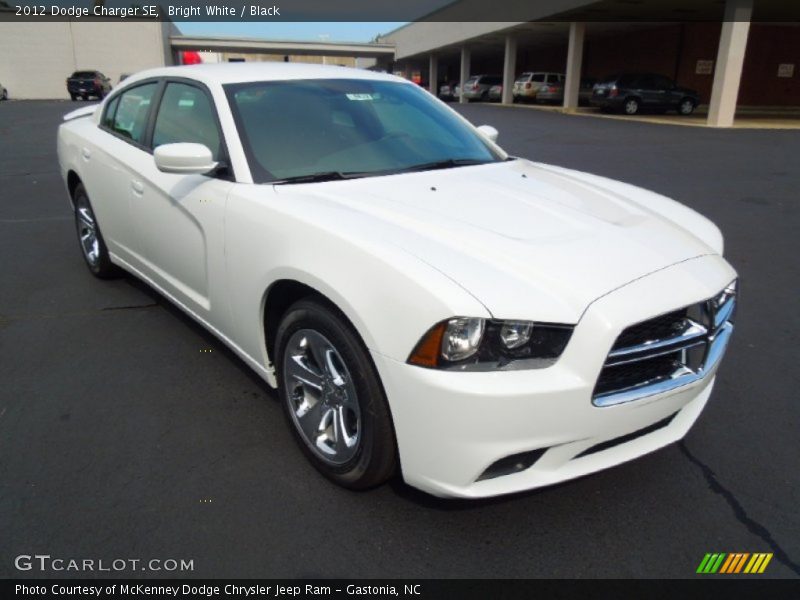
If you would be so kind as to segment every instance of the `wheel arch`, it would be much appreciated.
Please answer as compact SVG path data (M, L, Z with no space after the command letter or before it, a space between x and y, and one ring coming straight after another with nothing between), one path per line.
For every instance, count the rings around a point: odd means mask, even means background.
M75 191L78 185L83 183L80 177L76 171L72 169L70 169L67 174L67 186L69 194L69 200L74 209L74 197Z
M364 324L351 317L355 312L345 300L331 289L320 282L304 276L298 273L287 274L273 281L265 291L262 298L261 307L261 321L263 329L263 340L267 363L274 365L276 333L283 316L294 303L305 298L312 297L320 301L337 314L351 327L369 355L371 339L365 330Z

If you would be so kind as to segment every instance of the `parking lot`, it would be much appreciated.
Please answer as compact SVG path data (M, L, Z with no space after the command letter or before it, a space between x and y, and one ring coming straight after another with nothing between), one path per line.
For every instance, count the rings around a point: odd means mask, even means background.
M624 180L676 198L716 221L726 236L726 256L740 273L742 290L736 334L707 409L683 442L614 469L543 490L478 502L439 500L397 482L359 494L337 488L317 474L294 444L274 394L219 342L142 283L126 278L105 283L91 277L81 258L56 160L55 134L61 115L81 104L34 101L0 103L0 449L0 577L26 576L14 568L14 556L38 553L67 558L193 559L194 571L177 574L204 577L565 577L692 577L705 552L774 552L766 577L800 577L799 372L796 363L799 326L800 214L798 207L800 136L796 131L719 130L600 119L489 105L456 106L475 124L491 124L501 132L499 142L513 154Z

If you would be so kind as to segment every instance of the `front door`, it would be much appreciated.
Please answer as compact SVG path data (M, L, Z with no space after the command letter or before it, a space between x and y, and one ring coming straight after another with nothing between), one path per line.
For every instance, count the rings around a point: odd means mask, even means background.
M224 282L224 215L228 194L234 183L221 172L200 175L163 173L156 166L150 154L137 168L138 175L131 182L131 210L137 234L138 248L143 260L145 274L178 301L216 327L225 328L226 309L216 305L225 304L224 295L212 293ZM210 149L215 161L225 161L224 145L212 99L208 92L195 84L178 81L167 81L154 119L151 145L154 149L163 144L187 142L204 144Z

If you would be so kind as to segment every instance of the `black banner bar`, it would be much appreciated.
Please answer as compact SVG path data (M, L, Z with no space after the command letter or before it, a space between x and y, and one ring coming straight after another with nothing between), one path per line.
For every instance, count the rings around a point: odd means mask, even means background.
M719 21L723 19L725 2L709 0L641 0L637 2L620 2L612 0L554 0L547 2L527 0L223 0L0 0L0 21L36 21L157 19L177 23L193 21L226 22L322 22L402 22L419 20L438 22L522 22L534 21L569 22L664 22ZM800 22L800 3L793 0L756 0L752 20L758 22Z
M754 576L732 576L702 576L689 580L389 580L292 580L288 579L258 580L127 580L123 579L71 580L4 580L0 589L1 598L126 598L149 599L174 598L243 598L283 600L323 600L368 599L433 600L452 598L462 600L500 600L545 598L662 599L672 600L692 594L713 594L726 600L741 598L800 598L800 580L772 580ZM609 575L613 575L613 565L609 564Z

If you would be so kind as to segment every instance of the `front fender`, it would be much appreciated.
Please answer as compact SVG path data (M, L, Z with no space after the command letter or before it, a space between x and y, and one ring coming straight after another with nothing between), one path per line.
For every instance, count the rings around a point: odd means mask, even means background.
M336 305L352 323L370 351L404 362L422 335L435 323L454 316L491 316L486 307L457 283L403 249L382 239L379 228L370 227L339 206L323 202L313 206L300 206L279 197L267 186L248 186L230 199L226 216L226 259L232 312L242 348L264 365L269 365L263 326L265 294L277 280L294 280L316 290Z

